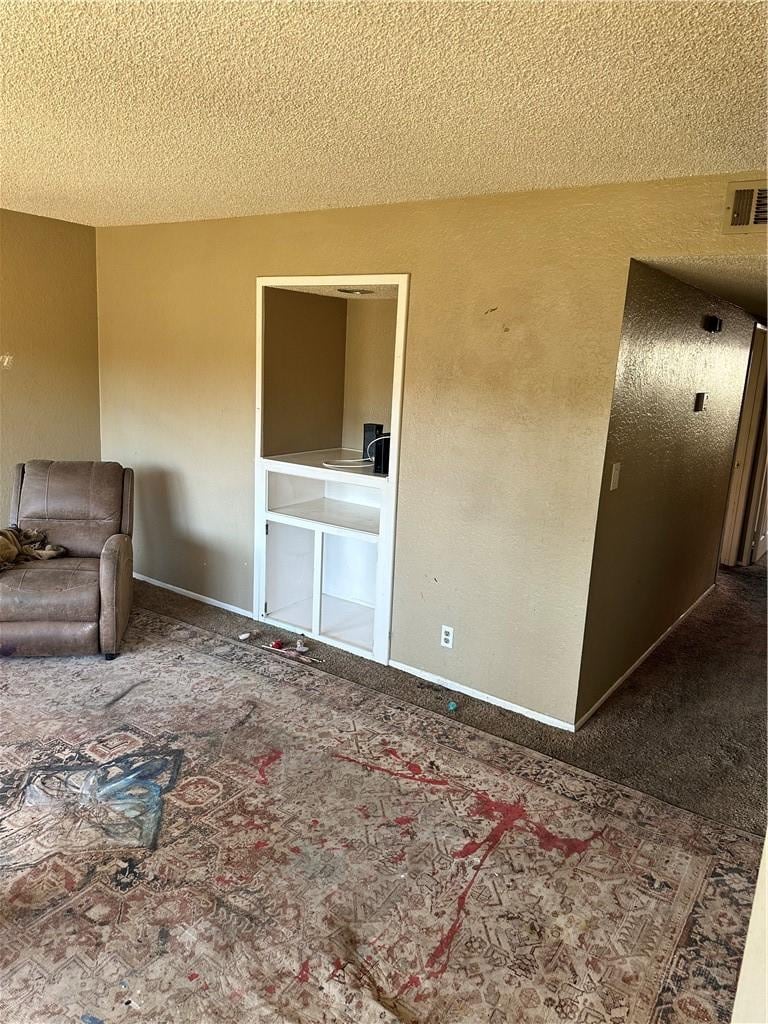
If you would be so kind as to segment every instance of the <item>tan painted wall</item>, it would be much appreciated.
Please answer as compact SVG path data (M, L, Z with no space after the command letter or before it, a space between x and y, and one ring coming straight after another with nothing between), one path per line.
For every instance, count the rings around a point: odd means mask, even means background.
M390 425L397 300L389 299L347 300L347 338L344 391L343 446L357 450L362 447L362 427L365 422L382 423L387 431Z
M581 716L714 584L734 448L755 321L742 310L634 261L630 273L602 480L576 716ZM722 332L709 335L702 327L703 316L712 313L724 319ZM696 392L708 392L708 407L702 412L693 412ZM618 489L610 491L611 464L621 462Z
M391 657L560 719L574 719L594 533L629 259L687 253L761 253L761 236L722 235L726 177L720 177L156 226L98 229L103 453L137 467L137 571L234 605L251 607L253 570L255 286L256 276L411 272L411 285L406 365ZM438 646L440 624L456 627L453 651Z
M344 409L344 379L346 328L346 299L271 288L264 290L264 383L263 452L265 456L340 447Z
M10 367L0 369L0 524L7 524L13 468L17 462L40 458L67 459L99 459L100 450L95 228L3 210L0 214L0 352L13 358Z

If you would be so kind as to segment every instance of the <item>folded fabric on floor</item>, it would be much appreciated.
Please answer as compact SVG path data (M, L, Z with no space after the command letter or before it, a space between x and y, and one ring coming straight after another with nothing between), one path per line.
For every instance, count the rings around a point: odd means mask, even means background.
M46 534L38 530L23 530L16 526L11 526L0 531L0 572L12 565L21 562L33 560L45 560L62 556L66 553L66 549L59 545L48 544Z

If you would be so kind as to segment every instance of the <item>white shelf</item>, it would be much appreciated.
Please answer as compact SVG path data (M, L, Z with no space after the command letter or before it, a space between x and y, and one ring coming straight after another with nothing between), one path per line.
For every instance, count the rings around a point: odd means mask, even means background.
M375 610L369 606L323 594L321 601L321 630L318 635L313 632L310 625L312 614L312 600L308 599L280 608L271 610L264 616L264 620L302 633L310 638L349 650L362 652L369 655L373 648Z
M270 509L267 514L267 518L280 517L279 521L298 520L320 527L328 526L375 536L379 533L380 508L329 498L318 498Z
M288 472L298 473L326 479L345 478L354 478L355 482L367 486L383 487L386 483L389 477L374 474L372 462L363 466L327 467L322 463L362 457L361 452L342 448L296 453L290 453L265 457L264 462Z
M347 645L368 651L372 651L374 634L374 608L355 602L323 594L321 600L321 618L320 639L327 638L338 641Z
M311 597L289 605L275 609L270 609L267 614L267 618L301 630L306 633L311 633L313 602Z

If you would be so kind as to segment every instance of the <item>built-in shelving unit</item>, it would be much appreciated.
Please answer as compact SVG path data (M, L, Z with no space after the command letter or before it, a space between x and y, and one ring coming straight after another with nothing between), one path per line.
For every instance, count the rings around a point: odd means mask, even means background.
M386 663L389 655L401 396L408 285L408 275L382 275L363 278L271 278L258 280L257 448L255 608L260 619ZM371 415L362 414L367 422L383 422L391 435L388 476L376 475L371 463L355 464L362 456L362 422L355 419L371 406ZM288 364L309 374L292 389L283 369ZM346 304L388 302L369 314L359 306L349 311ZM358 368L370 366L375 356L379 370L375 380L365 376ZM352 297L338 288L372 290L372 295ZM307 450L281 451L299 439ZM357 431L360 448L343 443ZM391 337L381 334L391 321Z

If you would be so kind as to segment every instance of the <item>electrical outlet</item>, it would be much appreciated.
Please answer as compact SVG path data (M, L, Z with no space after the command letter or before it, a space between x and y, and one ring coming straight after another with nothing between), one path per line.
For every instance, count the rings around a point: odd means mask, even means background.
M453 647L454 635L454 630L452 626L442 625L441 630L440 642L442 646L449 649Z
M610 491L614 491L618 489L620 479L621 463L617 462L612 464L610 483Z

